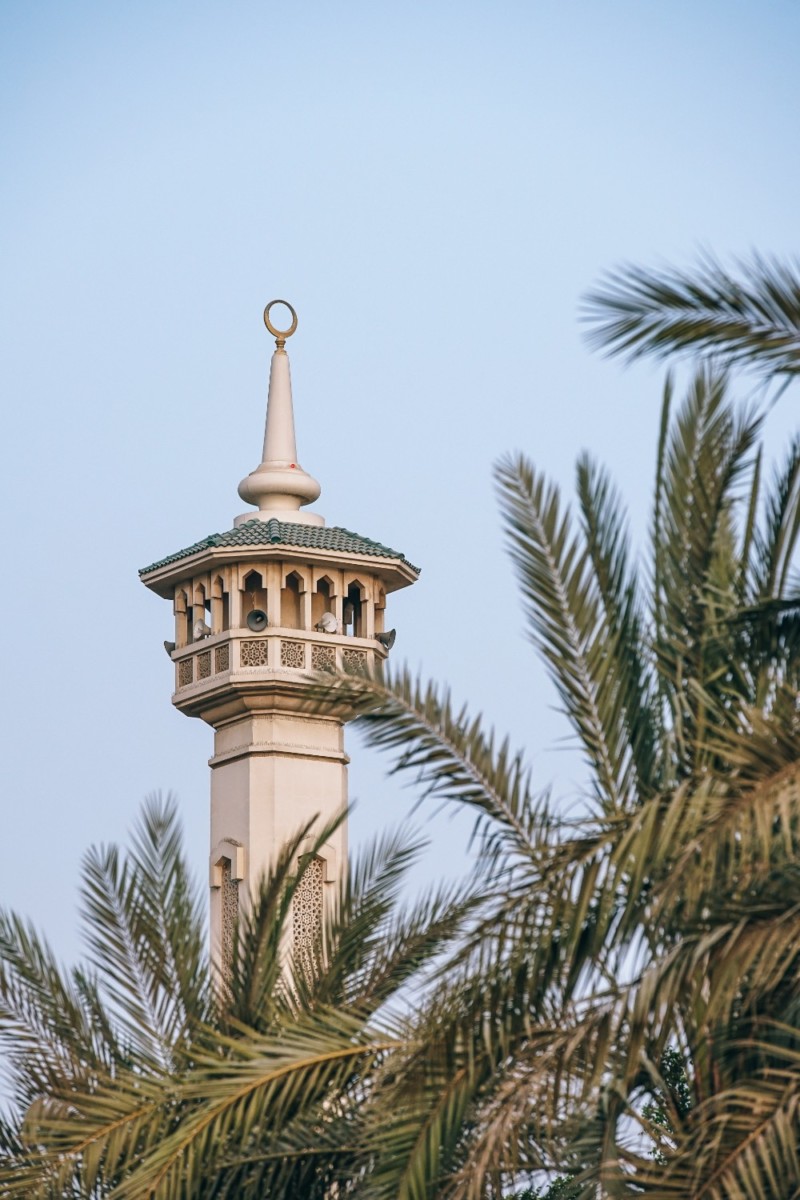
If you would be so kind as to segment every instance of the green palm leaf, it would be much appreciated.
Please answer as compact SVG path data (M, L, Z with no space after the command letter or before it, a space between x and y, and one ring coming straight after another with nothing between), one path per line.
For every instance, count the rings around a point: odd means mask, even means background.
M627 264L608 274L583 302L583 319L590 325L589 342L630 361L649 353L661 358L684 351L712 353L731 363L743 363L764 374L794 375L800 371L800 273L796 264L758 257L737 264L737 275L725 270L712 256L704 256L693 270L680 271L674 268L646 269Z
M200 905L183 859L176 804L170 799L163 806L156 796L146 803L130 855L121 856L115 847L90 850L85 859L82 891L84 930L91 962L135 1052L152 1064L168 1065L188 1024L206 1017L210 1000Z
M545 481L523 457L503 459L496 472L511 554L520 582L535 644L548 665L568 717L578 733L598 781L599 795L612 812L625 802L624 787L628 749L621 724L613 721L617 688L605 654L609 634L589 555L582 539L572 532L569 513L562 510L558 489Z

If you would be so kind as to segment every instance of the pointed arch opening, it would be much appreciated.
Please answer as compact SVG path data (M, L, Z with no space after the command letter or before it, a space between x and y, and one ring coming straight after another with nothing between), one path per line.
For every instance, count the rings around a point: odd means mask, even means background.
M366 637L365 630L366 588L357 579L348 586L345 603L343 609L343 620L344 632L349 635L357 637Z
M256 610L268 613L268 593L260 572L252 570L245 576L242 586L241 619L242 626L246 625L248 615Z
M230 611L229 594L222 575L218 575L212 579L211 596L211 626L214 633L225 631L230 628Z
M174 602L175 624L175 637L176 647L180 648L190 643L192 639L191 634L192 613L187 590L179 587L175 594Z
M305 590L304 580L295 570L285 576L284 585L281 590L281 626L288 628L299 629L303 627L303 610L302 595Z
M190 641L202 640L202 632L194 633L199 625L208 626L207 618L210 616L211 600L207 597L205 585L196 583L193 594L192 615L191 624L189 628Z
M328 576L324 576L318 580L316 588L312 594L312 627L316 627L325 613L334 613L334 605L333 582Z
M377 591L375 602L374 621L374 633L382 633L385 629L385 620L386 598L385 589L381 587Z

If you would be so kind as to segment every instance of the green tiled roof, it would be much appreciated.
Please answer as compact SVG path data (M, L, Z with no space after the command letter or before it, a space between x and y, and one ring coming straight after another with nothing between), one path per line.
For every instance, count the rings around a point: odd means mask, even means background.
M253 547L278 545L398 559L419 574L417 569L399 552L340 527L315 526L283 522L273 518L266 522L254 519L224 533L212 534L188 547L164 558L140 570L139 574L144 575L202 551L213 548Z

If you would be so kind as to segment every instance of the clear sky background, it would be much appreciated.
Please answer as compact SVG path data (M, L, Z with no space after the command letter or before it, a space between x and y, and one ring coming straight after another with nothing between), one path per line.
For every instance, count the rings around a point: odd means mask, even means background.
M650 364L629 372L587 351L576 315L581 294L620 260L688 262L699 248L792 254L798 249L800 6L795 2L592 0L398 3L88 2L0 2L2 400L3 614L1 903L34 917L66 959L79 953L75 913L80 856L91 842L123 839L146 792L176 790L198 876L207 868L210 729L171 710L172 668L160 644L172 628L169 606L141 587L136 569L230 524L243 507L236 484L259 463L271 342L261 323L264 303L283 295L297 307L301 326L290 344L301 464L324 485L317 508L327 519L398 548L423 569L419 584L394 598L388 619L399 628L395 655L442 679L527 749L537 783L567 802L581 789L580 759L567 749L553 691L522 633L523 624L492 493L491 464L507 449L522 449L571 492L575 457L585 446L612 468L629 503L636 536L646 533L663 371ZM415 794L384 778L384 762L350 738L354 842L407 816ZM422 809L415 815L433 841L416 881L469 870L464 823ZM798 422L797 397L789 393L769 420L769 443L776 453Z

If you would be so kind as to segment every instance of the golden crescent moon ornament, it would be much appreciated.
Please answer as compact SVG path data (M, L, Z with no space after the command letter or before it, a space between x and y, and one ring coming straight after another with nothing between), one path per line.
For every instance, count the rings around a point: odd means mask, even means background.
M267 329L276 339L276 343L279 349L282 349L287 338L293 335L297 328L298 320L297 315L292 305L284 300L276 299L269 302L265 308L264 313L264 322ZM287 308L291 314L292 320L290 327L285 330L281 330L272 324L269 317L270 311L276 305L281 305Z

